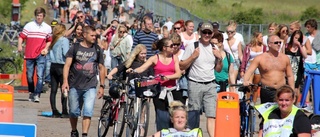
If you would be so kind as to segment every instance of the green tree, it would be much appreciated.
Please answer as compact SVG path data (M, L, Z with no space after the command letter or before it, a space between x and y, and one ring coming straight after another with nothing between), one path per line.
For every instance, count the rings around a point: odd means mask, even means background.
M253 8L246 11L241 11L233 15L231 18L240 24L259 24L263 23L263 19L262 21L263 16L263 12L262 8Z
M316 7L314 6L312 6L308 8L304 11L303 11L301 16L300 19L302 21L313 18L318 19L319 19L320 13Z

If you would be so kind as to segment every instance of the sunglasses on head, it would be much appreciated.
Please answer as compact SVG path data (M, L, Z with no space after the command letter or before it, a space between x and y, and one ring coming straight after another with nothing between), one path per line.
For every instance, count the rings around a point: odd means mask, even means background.
M174 27L174 30L180 30L180 27L176 27L178 28Z
M214 33L211 31L202 31L202 34L206 35L207 34L211 35L212 34Z
M276 42L271 42L269 43L276 44L281 44L283 42L279 41L274 41Z
M235 32L236 31L226 31L227 33L231 33L231 34Z

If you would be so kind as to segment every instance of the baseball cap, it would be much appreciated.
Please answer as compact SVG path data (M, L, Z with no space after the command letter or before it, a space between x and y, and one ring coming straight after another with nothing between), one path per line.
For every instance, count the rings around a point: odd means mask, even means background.
M211 23L206 22L202 24L200 29L202 30L200 31L207 30L213 31L213 27Z
M218 30L219 26L219 23L217 22L213 22L212 24L213 28L217 28Z
M56 20L52 20L51 25L51 27L53 27L57 25L58 23L58 21Z

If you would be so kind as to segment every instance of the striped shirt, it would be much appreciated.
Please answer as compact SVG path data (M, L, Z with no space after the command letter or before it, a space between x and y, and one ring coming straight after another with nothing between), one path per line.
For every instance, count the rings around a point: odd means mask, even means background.
M19 37L26 41L25 53L24 58L27 59L34 59L38 57L43 49L46 47L46 43L52 41L52 31L51 26L50 26L44 22L43 22L40 24L36 23L36 21L33 21L26 24L23 30L19 35Z
M155 33L154 32L146 33L143 31L138 31L134 37L133 40L133 49L134 49L136 45L141 44L145 45L147 49L147 58L148 58L155 54L157 52L153 51L152 50L152 44L156 41L158 40L158 35Z

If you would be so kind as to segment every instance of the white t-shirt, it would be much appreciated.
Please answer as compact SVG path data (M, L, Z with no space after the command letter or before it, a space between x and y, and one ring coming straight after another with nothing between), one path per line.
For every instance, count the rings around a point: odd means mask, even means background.
M314 64L316 63L316 53L314 49L312 49L312 55L307 55L307 58L305 59L305 63L309 63ZM311 44L314 39L314 37L312 36L308 36L308 38L310 41Z
M215 56L213 55L212 48L211 44L210 44L206 46L202 45L203 44L199 42L199 54L198 58L194 60L193 64L190 66L190 70L188 76L190 79L199 82L206 82L213 81L215 78L214 72L215 62ZM189 58L192 54L194 51L195 47L194 45L190 45L188 46L187 46L181 60L185 60Z
M92 0L91 2L92 10L99 10L99 6L100 4L98 0Z
M234 60L238 60L239 58L238 46L240 42L240 40L236 39L233 45L229 46L228 41L226 40L223 41L224 50L230 54L233 58Z
M192 39L188 40L185 39L183 33L184 35L184 32L180 34L181 38L181 42L182 41L184 46L187 47L188 45L192 45L196 40L197 42L196 37L197 34L193 33L192 35L193 35Z
M233 37L241 42L242 47L246 47L245 46L243 35L237 32L236 33ZM223 38L226 39L228 39L228 36L226 32L223 33Z

